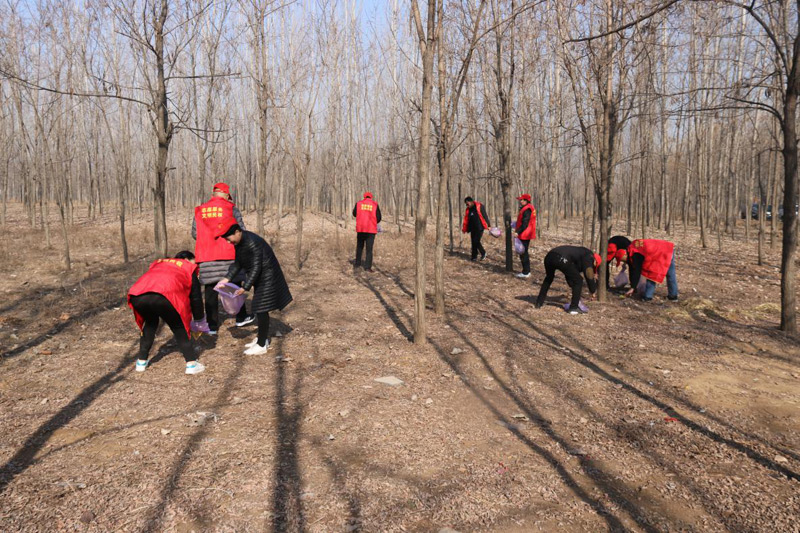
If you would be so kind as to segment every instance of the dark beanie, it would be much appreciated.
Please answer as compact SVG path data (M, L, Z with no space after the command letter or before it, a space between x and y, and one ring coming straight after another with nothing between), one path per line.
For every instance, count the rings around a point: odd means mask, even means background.
M472 197L471 196L467 196L464 200L464 202L472 202L474 201Z

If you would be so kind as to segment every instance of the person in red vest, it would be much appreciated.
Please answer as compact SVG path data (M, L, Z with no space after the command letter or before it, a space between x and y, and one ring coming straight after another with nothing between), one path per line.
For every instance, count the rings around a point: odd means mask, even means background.
M629 269L629 276L631 289L625 295L632 296L642 276L646 279L645 289L642 299L648 301L653 300L656 284L662 284L666 278L668 293L668 299L672 301L678 301L678 288L675 261L675 250L674 243L667 241L655 239L638 239L633 241L626 250L618 250L615 256L618 260L627 262Z
M484 230L489 229L490 225L488 216L484 206L479 202L474 201L472 197L468 196L464 200L466 207L462 227L462 233L470 233L471 241L471 260L475 262L480 252L480 260L484 260L486 256L486 252L481 243Z
M357 202L353 210L353 215L356 219L357 245L354 267L357 268L362 265L362 255L365 244L366 246L366 256L363 265L365 271L372 272L373 248L378 223L380 223L382 218L379 206L374 200L371 192L365 192L364 197L361 201Z
M199 362L189 339L192 317L199 322L203 317L203 306L200 285L193 253L184 250L171 259L160 259L153 262L146 273L137 280L128 292L128 305L133 310L136 322L141 331L140 348L135 370L142 373L147 368L149 353L154 341L160 319L165 321L171 330L186 362L185 374L197 374L204 371L205 366Z
M199 280L204 287L205 311L211 335L216 335L219 325L219 297L214 288L227 273L235 257L235 247L223 239L216 239L223 221L234 218L241 228L245 228L241 213L232 200L229 186L224 183L218 183L213 186L212 195L209 201L195 208L195 212L192 227L192 237L196 239L195 254L199 269ZM255 316L247 313L246 305L243 305L236 317L236 327L247 326L255 321Z
M528 194L522 194L518 199L520 207L516 223L515 230L517 236L524 246L524 252L520 255L522 266L522 272L516 277L525 279L530 277L530 259L528 249L530 241L536 239L536 211L531 202L531 196Z

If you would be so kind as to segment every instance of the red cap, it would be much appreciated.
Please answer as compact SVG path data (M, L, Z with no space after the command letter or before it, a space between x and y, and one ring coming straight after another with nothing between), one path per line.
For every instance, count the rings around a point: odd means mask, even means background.
M225 183L222 182L214 184L213 188L213 192L221 192L227 194L230 198L230 189L228 185Z
M371 192L365 192L364 194L364 198L373 198L373 196Z
M627 250L623 249L618 249L620 250L617 250L614 257L616 260L617 267L620 263L621 262L623 257L627 254Z
M602 257L598 254L594 252L594 263L595 261L594 268L594 269L596 273L598 269L603 260L602 261Z
M219 238L226 234L231 227L238 224L235 218L229 218L223 219L216 224L216 231L215 238Z
M527 194L522 194L521 196L517 197L517 200L525 200L529 202L531 202L531 197L530 195L526 193Z
M616 245L612 243L608 243L607 256L607 261L610 262L614 257L618 249Z

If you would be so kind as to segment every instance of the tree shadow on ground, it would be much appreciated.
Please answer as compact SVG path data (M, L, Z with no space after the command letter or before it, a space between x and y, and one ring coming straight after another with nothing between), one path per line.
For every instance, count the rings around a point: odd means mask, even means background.
M39 427L25 442L20 448L0 469L0 494L2 494L11 482L34 463L36 454L41 450L55 431L65 426L79 415L114 384L124 379L124 373L130 370L130 365L136 359L135 343L120 360L117 366L86 387L70 402Z
M523 317L515 317L540 336L538 338L510 325L501 319L495 318L496 323L503 325L512 331L537 342L542 342L543 338L553 348L607 381L621 387L628 392L658 408L671 417L675 418L688 428L716 442L727 446L744 454L752 460L765 467L781 474L792 480L800 481L800 474L769 459L752 448L733 439L722 435L690 419L686 416L676 411L674 407L660 400L622 379L609 373L582 354L555 338L554 334L546 333L542 327ZM577 339L570 337L570 341L575 343L584 353L591 353L590 349ZM502 303L495 300L501 307L505 307Z
M386 312L388 317L405 339L410 342L413 341L413 335L406 325L403 323L394 307L388 303L376 286L368 278L358 278L358 283L370 290L375 296Z
M5 360L19 355L30 349L39 345L51 338L59 334L71 326L79 322L93 317L108 310L125 305L127 298L109 300L95 307L88 309L77 315L72 316L68 319L58 323L48 330L16 347L0 354L0 364Z

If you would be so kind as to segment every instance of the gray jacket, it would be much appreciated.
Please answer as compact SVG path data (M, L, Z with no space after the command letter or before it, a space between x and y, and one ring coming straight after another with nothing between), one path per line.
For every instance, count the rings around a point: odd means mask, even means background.
M208 285L215 284L225 277L234 260L220 260L218 261L212 261L202 262L198 264L199 268L199 280L202 285ZM237 206L233 206L233 214L238 224L244 231L246 228L241 213ZM191 234L193 239L197 239L197 220L193 218Z

